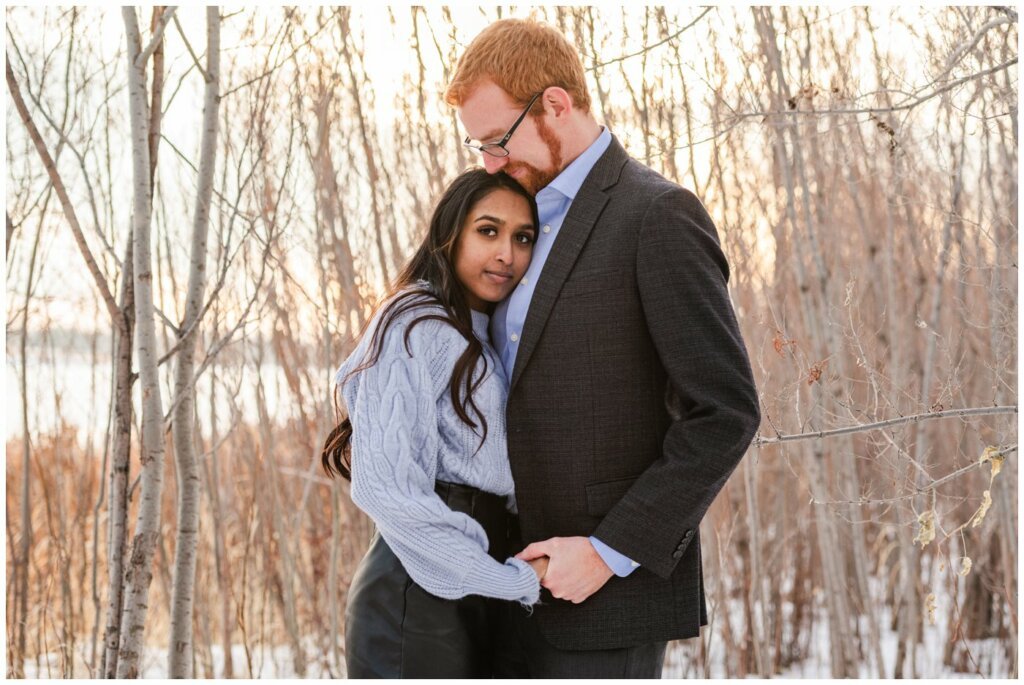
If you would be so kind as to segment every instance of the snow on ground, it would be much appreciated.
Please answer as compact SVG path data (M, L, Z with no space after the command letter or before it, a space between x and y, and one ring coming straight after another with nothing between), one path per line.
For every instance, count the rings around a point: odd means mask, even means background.
M954 610L950 593L934 587L937 601L935 626L925 624L923 644L918 645L915 656L917 678L1009 678L1012 668L997 640L970 641L971 653L982 675L954 672L942 664L949 613ZM268 648L256 647L248 659L244 646L240 644L232 646L233 675L238 678L274 679L299 677L295 672L291 648L285 645ZM786 679L831 678L827 615L819 608L808 642L809 657L792 665L776 677ZM671 642L666 655L663 678L700 678L704 672L695 661L696 641ZM345 673L343 660L337 669L328 667L329 660L312 636L301 640L307 661L305 678L343 678ZM881 677L891 677L897 648L896 634L890 630L890 607L876 605L885 670ZM721 638L705 628L704 638L708 645L709 675L714 678L727 678L724 648ZM145 649L142 661L142 678L167 678L167 649L158 646ZM26 664L26 678L57 678L61 677L58 654L54 651L38 663L34 660ZM90 676L81 656L91 648L87 641L78 641L74 677L81 678ZM213 677L224 677L224 651L216 644L212 647ZM731 602L728 608L733 628L742 626L743 606L741 602ZM880 676L866 660L858 666L858 678L876 678ZM882 589L878 579L870 578L872 595L880 598ZM205 677L202 665L197 663L196 677ZM708 615L713 623L720 623L722 616ZM867 624L862 617L861 633L867 635ZM793 610L788 604L782 610L787 613ZM709 612L722 608L709 606Z
M787 679L831 678L827 632L827 623L823 617L816 624L812 634L813 640L811 657L788 668L777 677ZM956 673L942 665L943 637L936 626L925 629L924 644L917 649L918 678L978 678L975 674ZM271 649L255 649L252 655L252 677L258 679L298 678L294 670L291 648L287 646L278 646ZM703 672L693 662L694 645L689 641L670 643L663 674L664 678L700 678ZM1002 649L995 640L971 642L972 652L986 678L1008 678L1012 665L1004 658ZM152 679L167 678L167 653L165 648L155 647L145 650L142 665L142 678ZM54 653L49 656L49 669L45 659L38 666L34 660L26 665L26 678L60 678L59 657ZM306 678L344 678L344 663L337 672L331 672L320 658L307 664ZM883 657L886 665L886 676L891 677L897 644L894 632L885 631L882 642ZM244 645L233 645L232 650L233 671L236 678L250 678ZM710 653L710 677L725 678L722 650L713 644ZM214 677L223 677L224 669L223 649L213 645L212 654ZM864 662L859 668L859 678L874 678L877 674ZM84 665L76 664L75 678L88 677L88 672ZM307 660L318 654L311 643L307 648ZM880 616L883 625L887 625L888 616ZM196 677L205 676L200 665Z

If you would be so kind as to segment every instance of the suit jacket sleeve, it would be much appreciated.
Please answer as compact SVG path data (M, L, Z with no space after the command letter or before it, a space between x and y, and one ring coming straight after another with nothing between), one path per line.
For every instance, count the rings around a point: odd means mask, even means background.
M607 514L592 535L658 575L668 579L695 533L703 516L748 448L761 420L750 364L727 290L729 270L713 222L700 201L687 190L675 186L656 197L647 210L640 229L636 268L638 289L649 332L681 408L664 437L662 455L645 470L621 500Z

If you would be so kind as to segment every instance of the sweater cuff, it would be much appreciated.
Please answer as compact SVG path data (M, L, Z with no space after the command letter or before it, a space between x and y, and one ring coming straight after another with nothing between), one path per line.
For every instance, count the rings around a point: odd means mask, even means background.
M511 557L503 564L486 556L473 563L463 581L466 594L476 594L533 605L539 600L540 584L536 573L527 562Z

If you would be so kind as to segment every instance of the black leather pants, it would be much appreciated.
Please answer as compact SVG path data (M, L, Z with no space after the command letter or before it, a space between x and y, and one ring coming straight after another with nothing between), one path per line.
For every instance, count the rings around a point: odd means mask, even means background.
M399 560L379 534L375 532L368 550L356 571L349 591L346 612L346 660L349 678L491 678L494 660L495 639L503 613L502 600L473 595L454 600L438 598L425 591L409 577ZM489 555L503 563L507 557L507 540L512 518L505 510L505 499L470 487L438 481L435 489L451 509L469 514L483 526L489 538Z

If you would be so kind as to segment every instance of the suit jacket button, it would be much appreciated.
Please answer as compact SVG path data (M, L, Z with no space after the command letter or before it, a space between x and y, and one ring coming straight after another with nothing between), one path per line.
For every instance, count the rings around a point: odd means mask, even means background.
M675 559L680 559L683 555L682 551L676 550L671 556Z
M688 539L692 537L694 532L691 528L691 530L687 530L684 535L684 539Z

